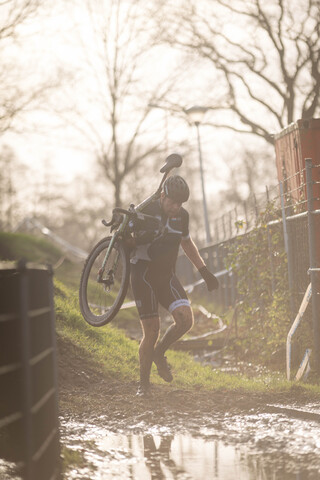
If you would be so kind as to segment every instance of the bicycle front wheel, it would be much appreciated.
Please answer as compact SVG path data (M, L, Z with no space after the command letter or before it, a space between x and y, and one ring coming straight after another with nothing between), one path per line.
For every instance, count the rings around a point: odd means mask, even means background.
M123 302L127 292L130 273L130 266L128 253L121 241L116 241L109 255L102 274L99 275L112 237L107 237L99 242L93 249L86 261L82 273L80 283L79 300L81 312L84 318L90 325L98 327L109 323L115 316L118 312Z

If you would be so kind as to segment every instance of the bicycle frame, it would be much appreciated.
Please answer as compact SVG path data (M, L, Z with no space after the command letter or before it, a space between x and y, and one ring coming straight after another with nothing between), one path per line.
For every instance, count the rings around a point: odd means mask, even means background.
M126 230L130 221L130 214L124 214L124 217L120 225L113 235L111 239L104 259L100 270L98 276L98 282L102 284L102 278L105 268L107 262L111 252L118 238L122 237ZM142 209L148 205L153 201L160 198L161 186L159 193L159 189L153 194L146 199L135 207L131 204L130 208L132 212L129 210L131 214L139 213ZM112 270L115 271L117 265L118 259L118 255L117 255L110 271ZM160 185L162 186L163 180Z
M98 283L103 283L102 278L104 273L105 267L109 258L111 252L117 240L123 236L127 229L130 222L130 217L134 216L135 214L139 214L145 207L155 200L159 199L161 194L162 186L168 175L171 170L176 167L181 165L182 161L181 157L177 154L173 154L166 158L167 163L162 168L159 172L164 172L162 179L158 188L155 192L139 204L135 206L131 204L128 211L122 209L114 208L113 213L120 211L124 214L123 220L113 235L110 241L107 251L97 278ZM119 256L117 255L109 272L114 272L116 268ZM107 223L103 220L103 224L107 226L111 225L113 221ZM172 165L170 165L170 156L172 160L173 160ZM168 169L166 166L168 163Z

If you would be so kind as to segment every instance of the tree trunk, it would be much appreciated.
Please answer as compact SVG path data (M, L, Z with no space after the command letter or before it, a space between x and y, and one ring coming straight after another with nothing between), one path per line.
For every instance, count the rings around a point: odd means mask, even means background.
M121 194L121 183L119 179L117 179L114 183L114 194L115 206L118 207L122 207Z

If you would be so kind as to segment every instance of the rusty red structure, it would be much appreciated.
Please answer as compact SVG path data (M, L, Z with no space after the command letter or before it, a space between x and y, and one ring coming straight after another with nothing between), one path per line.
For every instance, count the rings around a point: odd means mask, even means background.
M284 187L284 193L291 198L288 200L294 205L301 205L300 211L306 211L306 179L305 158L312 158L312 166L320 165L320 117L319 119L299 120L291 124L280 132L275 135L276 164L277 168L278 180L282 182ZM320 183L314 183L313 189L314 209L320 209ZM313 168L313 182L320 182L320 168Z

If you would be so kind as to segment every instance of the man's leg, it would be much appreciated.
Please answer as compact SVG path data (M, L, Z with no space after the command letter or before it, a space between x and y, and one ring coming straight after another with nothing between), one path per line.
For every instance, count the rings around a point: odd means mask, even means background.
M136 303L139 313L143 336L139 348L140 374L140 386L137 393L143 395L147 390L149 386L149 380L154 351L154 347L158 339L159 335L160 320L158 314L158 302L152 287L148 274L148 270L149 262L139 261L131 266L131 280L132 288Z
M188 331L193 327L193 313L190 306L183 305L176 308L172 312L174 323L169 327L160 341L159 341L154 350L154 361L158 369L158 372L161 377L168 382L172 381L172 374L164 356L165 352L169 347L172 344L184 335Z
M192 310L190 306L180 306L175 309L172 313L174 323L168 328L163 337L158 343L155 349L156 356L163 356L165 352L169 347L173 343L181 337L192 328L193 324L193 314Z
M143 333L143 337L141 341L139 349L140 371L140 387L146 389L149 387L149 380L151 368L153 360L154 352L154 347L158 339L159 335L160 320L158 316L154 316L152 317L148 317L140 320L142 328Z

